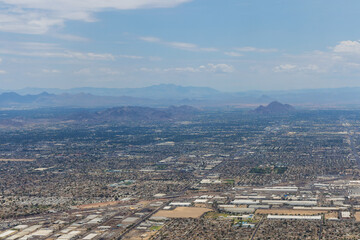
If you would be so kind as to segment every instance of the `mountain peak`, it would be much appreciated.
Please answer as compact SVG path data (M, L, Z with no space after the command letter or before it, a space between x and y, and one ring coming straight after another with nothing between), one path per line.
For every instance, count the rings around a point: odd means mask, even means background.
M289 113L295 111L295 108L292 106L288 104L283 104L277 101L274 101L272 102L266 106L263 106L261 105L253 111L256 113L261 114L282 114Z

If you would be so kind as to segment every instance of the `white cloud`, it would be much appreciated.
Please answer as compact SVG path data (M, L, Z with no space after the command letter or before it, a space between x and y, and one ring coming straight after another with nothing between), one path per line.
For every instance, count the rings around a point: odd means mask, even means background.
M243 56L243 54L236 52L225 52L224 54L228 56L235 57L239 57Z
M140 71L147 72L155 72L159 73L164 72L180 72L178 73L185 72L189 72L193 73L200 72L200 70L199 68L189 67L177 67L173 68L141 68Z
M160 72L163 70L159 68L149 68L143 67L139 69L139 71L146 72Z
M81 75L91 75L91 70L88 68L84 68L82 69L81 69L77 71L73 72L76 74Z
M37 51L40 50L40 51L45 50L57 50L62 49L56 44L49 43L35 42L2 42L0 43L6 44L7 48L10 49L16 49Z
M45 73L60 73L60 71L56 69L42 69L42 72Z
M61 71L54 69L42 69L41 71L44 73L58 73Z
M211 72L220 73L230 73L234 72L234 70L233 66L226 64L208 64L207 67L205 66L206 69Z
M96 68L92 69L88 68L84 68L74 72L75 74L80 75L92 76L97 75L111 75L111 76L123 74L121 72L113 69L104 67L105 68Z
M50 35L56 38L68 41L72 41L83 42L89 41L89 39L79 36L67 34L52 34L54 35Z
M204 48L192 43L181 42L177 42L165 41L159 38L155 37L148 36L146 37L140 37L139 39L143 41L152 43L156 43L172 47L173 48L189 51L200 52L215 52L219 50L215 48Z
M296 69L297 67L296 65L288 64L281 64L283 65L276 66L274 69L275 72L281 72L290 71Z
M202 48L198 49L201 51L208 52L215 52L220 51L216 48L208 47L210 48Z
M114 70L110 68L100 68L99 70L100 72L105 74L108 75L118 75L122 73L116 70Z
M319 66L312 64L310 64L302 68L301 69L301 70L312 71L319 71L320 70Z
M360 41L342 41L332 49L336 53L341 53L356 54L360 54Z
M68 50L59 46L58 44L47 43L37 42L14 42L0 41L0 45L4 45L7 48L0 48L0 54L16 55L21 56L45 57L62 58L71 58L85 60L115 60L119 58L138 60L145 59L144 56L131 55L123 54L115 55L108 53L79 52L75 51ZM150 57L147 59L151 61L156 60L160 60L155 57Z
M151 61L162 61L162 58L157 56L150 56L149 59Z
M136 60L147 59L150 61L158 61L162 59L155 57L151 57L145 58L144 56L132 55L123 54L115 55L108 53L104 53L82 52L74 51L63 48L56 44L37 42L14 42L0 41L0 45L6 46L6 48L0 48L0 54L33 57L58 58L66 58L84 60L94 60L113 61L120 58Z
M28 51L14 50L0 49L0 54L14 55L32 57L56 58L66 58L82 60L93 60L112 61L116 59L114 55L106 53L94 53L90 52L86 53L82 52L77 52L65 50L61 51Z
M319 72L320 70L319 66L315 65L316 64L311 64L303 66L300 66L292 64L283 64L278 66L277 66L272 70L275 72Z
M93 12L100 11L106 9L112 9L125 10L145 8L171 8L183 3L189 2L192 0L105 0L101 1L97 0L54 0L50 1L46 0L0 0L0 2L10 5L13 5L22 8L39 9L43 10L62 11L69 11L70 13Z
M140 71L149 72L159 72L157 73L164 72L170 72L187 73L185 72L192 73L202 73L206 72L211 73L230 73L234 72L234 67L230 65L226 64L212 64L210 63L206 65L202 65L198 67L183 67L167 68L163 69L159 68L141 68Z
M4 70L1 70L0 68L0 75L8 73ZM0 58L0 65L2 62L2 58Z
M332 73L351 74L358 74L357 64L360 64L359 54L351 54L346 52L344 47L348 44L340 44L336 46L330 47L328 48L332 51L316 51L308 52L296 55L283 55L282 62L287 62L300 67L295 71L303 71L332 74Z
M200 68L186 67L180 67L176 68L172 68L166 69L163 70L167 72L169 71L184 72L192 72L192 73L196 72L200 72L201 70Z
M46 16L46 14L39 13L33 12L24 12L20 13L16 12L12 12L11 10L5 11L7 10L0 10L0 31L7 32L19 33L28 34L43 34L47 32L51 27L58 26L63 26L64 20L60 18L51 17Z
M142 56L128 55L119 55L119 57L124 58L137 60L140 59L144 59L144 57Z
M273 49L275 48L270 49L266 49L251 47L243 47L239 48L235 48L236 51L243 52L254 52L265 53L276 52L279 50L277 49Z
M169 44L168 45L173 47L176 48L187 50L192 50L197 49L197 45L189 43L181 42L168 42L165 44Z
M139 39L147 42L151 42L158 43L162 42L161 39L154 37L140 37Z
M351 68L360 69L360 63L356 63L350 62L345 64L347 65L346 66Z
M92 52L88 53L74 52L70 52L68 53L70 57L82 59L89 60L115 60L115 58L112 54L104 53L106 54L90 53Z
M103 1L95 0L39 0L0 0L0 31L30 34L42 34L46 33L52 28L58 26L63 26L66 21L71 20L86 21L88 22L95 21L93 14L97 12L103 11L108 9L123 10L146 8L171 8L183 3L189 2L192 0L101 0Z

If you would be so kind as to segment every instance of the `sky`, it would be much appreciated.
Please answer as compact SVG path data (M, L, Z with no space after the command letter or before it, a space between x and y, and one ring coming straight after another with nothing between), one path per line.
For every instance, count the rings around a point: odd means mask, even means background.
M96 87L119 88L142 87L160 84L173 84L185 86L201 86L210 87L223 91L278 90L319 88L360 87L360 16L358 12L360 8L360 1L356 0L245 0L62 0L0 0L0 89L18 89L31 87L53 88Z

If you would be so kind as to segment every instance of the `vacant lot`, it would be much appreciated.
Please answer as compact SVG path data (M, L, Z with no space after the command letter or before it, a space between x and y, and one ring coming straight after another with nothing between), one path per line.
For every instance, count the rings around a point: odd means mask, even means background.
M4 161L13 162L32 162L36 160L34 159L1 159L0 157L0 162L6 162Z
M187 207L177 207L176 209L167 211L168 210L162 210L156 213L154 216L158 217L177 218L197 218L201 217L204 213L209 212L214 210L207 208Z
M262 214L287 215L315 215L323 213L327 213L329 211L319 210L303 210L285 209L258 209L257 211L256 209L256 214Z
M355 215L356 222L360 222L360 212L355 212L354 217Z
M338 218L338 214L339 216L338 212L330 212L325 214L325 219L336 218Z
M97 203L82 205L77 206L78 209L87 209L96 208L110 206L119 204L119 201L113 201L111 202L107 202Z

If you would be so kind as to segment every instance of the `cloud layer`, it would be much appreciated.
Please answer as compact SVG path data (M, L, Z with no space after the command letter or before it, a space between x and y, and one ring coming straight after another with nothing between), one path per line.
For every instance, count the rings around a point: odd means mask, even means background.
M282 64L278 66L277 66L272 70L275 72L316 72L320 70L318 66L313 64L310 64L305 66L301 66L290 64Z
M190 0L105 0L101 1L97 0L50 0L0 0L0 31L9 32L28 34L42 34L47 33L52 27L60 27L64 25L66 21L71 20L86 21L88 22L95 21L93 14L102 11L109 9L124 10L146 8L167 8L174 7L180 4L192 1Z
M235 48L236 51L243 52L250 52L267 53L276 52L279 50L274 48L268 49L259 48L251 47L242 47L240 48Z
M203 52L216 52L219 50L215 48L209 48L199 47L198 45L191 43L181 42L177 42L165 41L159 38L153 37L140 37L139 39L146 42L155 43L167 46L174 48L188 51Z
M337 45L333 48L334 52L339 53L357 54L360 54L360 41L353 41L347 40L349 41L342 41Z
M212 73L233 73L235 70L233 66L226 64L214 64L210 63L206 65L202 65L198 67L186 67L166 68L162 69L158 68L142 68L139 70L146 72L170 72L187 73L185 72L192 73L201 73L205 72Z

